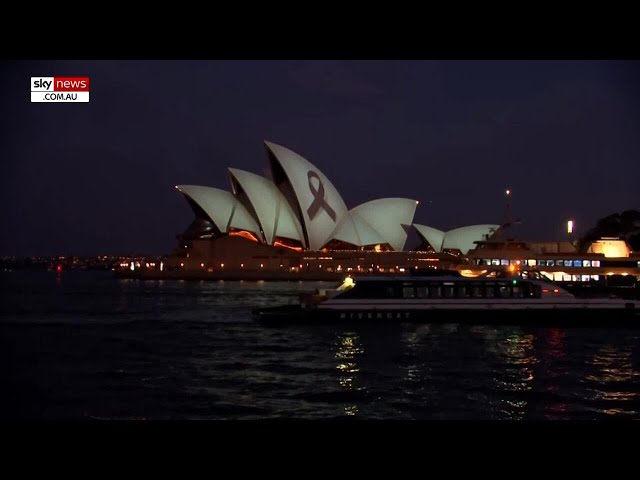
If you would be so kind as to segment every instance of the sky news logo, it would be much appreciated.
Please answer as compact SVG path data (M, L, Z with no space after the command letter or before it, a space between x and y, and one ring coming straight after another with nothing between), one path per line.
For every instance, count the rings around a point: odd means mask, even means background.
M89 102L89 90L90 82L88 77L31 77L31 102L47 102L51 103L70 102Z

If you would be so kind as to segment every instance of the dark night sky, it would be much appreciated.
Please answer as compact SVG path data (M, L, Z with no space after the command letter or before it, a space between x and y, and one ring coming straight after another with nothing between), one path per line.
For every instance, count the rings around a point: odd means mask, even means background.
M175 236L193 220L189 206L173 187L177 184L200 184L230 189L226 169L228 165L264 174L268 165L263 143L264 138L288 147L312 161L332 180L350 208L377 197L401 196L420 200L414 221L446 230L471 223L499 223L503 220L505 187L514 189L513 212L524 219L518 233L530 240L561 239L567 217L576 219L579 233L607 214L640 206L640 63L589 61L52 61L3 62L0 101L3 117L0 149L2 220L0 255L129 253L134 252L167 253L175 246ZM29 102L30 76L90 76L92 100L87 104L42 104Z

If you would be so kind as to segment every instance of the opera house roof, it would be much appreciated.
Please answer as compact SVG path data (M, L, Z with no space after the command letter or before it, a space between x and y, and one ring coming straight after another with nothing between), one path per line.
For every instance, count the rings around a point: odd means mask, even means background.
M177 190L184 195L198 218L212 224L216 233L222 234L237 231L246 232L260 242L272 245L277 241L292 240L307 250L320 250L332 241L344 242L358 247L384 245L393 250L400 251L404 249L409 229L413 226L421 237L437 251L449 248L458 248L464 253L474 246L474 242L496 229L499 225L475 225L445 232L427 226L412 224L418 201L405 198L387 198L375 199L349 209L330 179L313 163L287 148L270 142L265 142L270 167L271 179L244 170L228 168L232 191L197 185L177 185Z

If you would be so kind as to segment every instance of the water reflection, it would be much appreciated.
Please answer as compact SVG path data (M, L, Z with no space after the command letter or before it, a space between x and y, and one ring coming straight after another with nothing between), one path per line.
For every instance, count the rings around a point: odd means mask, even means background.
M636 392L631 391L627 388L640 378L640 374L634 370L632 362L632 347L629 346L618 348L613 345L608 344L597 350L590 363L596 368L593 372L585 376L586 380L598 387L589 389L593 395L593 400L608 403L615 404L601 410L607 415L634 414L637 412L622 409L619 402L635 402L639 396Z
M540 339L542 355L542 365L545 367L543 373L547 383L542 387L549 399L548 403L545 403L543 409L545 419L555 419L564 418L567 411L567 404L561 396L562 392L559 383L565 380L568 373L565 360L567 356L567 334L566 330L558 328L550 328L543 330L540 334Z
M502 350L501 359L504 364L503 375L494 377L494 382L498 389L509 394L500 399L498 409L510 419L520 419L524 418L528 404L524 397L533 390L534 372L533 367L541 361L535 356L534 341L536 337L532 334L525 334L516 330L507 331L502 343Z
M550 328L545 330L545 338L544 338L546 346L545 350L547 357L554 359L561 359L566 357L566 330L557 328Z
M358 406L354 404L352 405L348 405L344 407L344 409L345 415L350 416L355 416L359 413Z
M339 372L338 381L341 387L349 392L359 391L364 388L357 385L357 373L360 372L359 358L364 352L359 335L351 332L346 332L338 335L336 344L337 350L334 358L338 361L336 368ZM344 406L344 414L350 416L354 416L358 414L359 410L357 404L351 403Z
M432 326L428 324L424 325L415 326L415 330L409 331L404 334L402 339L404 344L409 348L413 350L417 349L417 347L424 344L428 337L430 337L432 332Z
M404 379L409 388L404 391L409 394L413 393L414 388L420 388L424 382L426 364L422 362L416 362L416 360L420 360L424 358L423 351L425 346L432 338L432 327L429 325L420 325L409 331L404 332L401 338L404 353L403 360L411 362L404 367L405 373Z

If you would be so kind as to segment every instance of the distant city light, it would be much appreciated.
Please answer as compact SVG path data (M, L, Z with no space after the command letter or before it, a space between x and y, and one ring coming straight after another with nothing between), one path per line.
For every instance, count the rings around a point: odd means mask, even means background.
M505 193L507 194L505 195L509 195L511 194L511 190L509 189L507 189Z
M567 223L567 232L570 234L572 234L574 229L574 222L573 220L569 220Z

